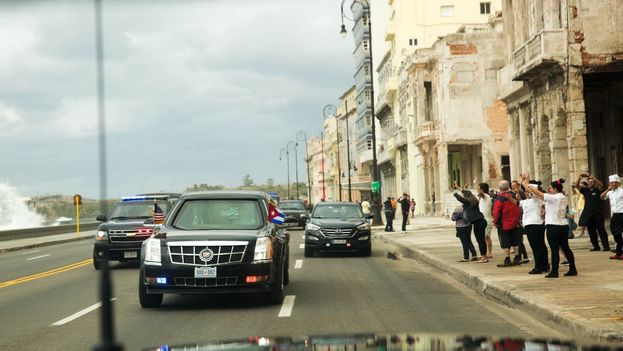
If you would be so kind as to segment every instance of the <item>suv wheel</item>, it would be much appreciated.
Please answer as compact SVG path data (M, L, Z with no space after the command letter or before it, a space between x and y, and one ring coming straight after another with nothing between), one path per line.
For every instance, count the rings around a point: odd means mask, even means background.
M370 257L371 255L371 245L368 246L362 250L361 251L361 255L365 257Z
M93 265L95 269L96 270L100 270L102 267L103 269L103 260L97 258L95 251L93 253Z
M285 261L285 266L284 281L284 285L288 285L290 281L289 274L289 251L286 257L287 257Z
M143 308L151 308L158 307L161 305L163 298L163 294L147 294L146 289L144 282L144 274L142 269L139 274L139 302Z
M283 302L284 294L284 281L285 269L283 261L279 268L278 273L276 278L271 286L271 290L266 294L266 299L269 304L280 304Z

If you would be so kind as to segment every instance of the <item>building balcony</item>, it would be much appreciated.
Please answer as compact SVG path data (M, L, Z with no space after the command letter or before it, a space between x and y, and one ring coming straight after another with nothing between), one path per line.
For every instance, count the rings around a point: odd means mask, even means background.
M543 30L537 34L513 52L512 62L515 68L513 76L513 80L518 81L526 81L535 78L544 73L546 73L552 69L563 64L567 54L567 43L565 30L558 29L554 30Z
M394 137L395 144L397 148L401 147L407 144L407 131L402 128L401 128L395 132Z
M392 101L395 95L399 85L399 80L397 76L391 76L387 81L387 83L385 89L386 98L388 101Z
M373 158L373 155L372 150L369 150L367 149L358 153L359 163L363 164L368 162L372 162Z
M513 78L515 74L515 68L514 64L510 63L505 66L497 72L498 91L499 97L502 100L509 98L523 87L523 82L514 81Z
M432 121L426 121L419 123L417 136L415 140L416 146L422 150L426 153L430 150L430 147L436 143L437 137L437 129L435 123Z

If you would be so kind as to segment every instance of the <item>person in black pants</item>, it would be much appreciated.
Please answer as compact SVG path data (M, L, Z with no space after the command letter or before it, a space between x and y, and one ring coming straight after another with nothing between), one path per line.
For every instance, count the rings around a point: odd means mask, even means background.
M611 213L610 228L616 243L616 248L615 255L610 257L610 259L623 260L623 190L620 185L620 179L617 174L609 176L609 187L601 194L601 198L610 200Z
M404 233L406 230L406 226L408 221L410 205L409 195L407 193L403 193L403 196L397 201L400 203L402 216L402 227L401 229Z
M531 274L539 274L549 271L547 248L545 244L545 230L543 214L543 210L544 202L535 197L532 193L528 193L527 199L521 200L519 205L523 211L522 222L527 235L528 241L532 250L534 258L534 268L527 273ZM529 186L542 191L539 187L540 182L531 180Z
M488 262L487 255L487 247L485 237L487 222L485 219L478 206L479 202L478 198L469 190L462 190L462 195L454 193L455 198L463 205L464 209L463 218L473 226L473 229L476 240L479 247L480 255L478 262L484 263Z
M472 255L472 261L477 261L476 252L471 240L471 234L472 226L469 222L465 220L464 213L465 205L458 205L454 211L451 218L456 224L456 235L460 240L462 245L463 251L463 258L458 262L466 262L470 261L469 256L470 252Z
M569 265L569 271L563 275L567 276L575 276L578 274L575 263L574 255L568 243L568 232L569 228L566 215L568 206L568 201L564 194L563 189L564 179L559 179L551 183L546 194L535 188L529 186L527 175L522 175L522 179L524 183L526 190L545 202L545 221L547 233L546 235L550 248L552 261L550 273L545 278L558 278L558 272L560 257L559 250L562 250L568 261Z
M394 212L393 207L391 201L391 197L388 197L386 201L384 203L384 210L386 217L386 222L385 231L388 232L393 232L393 221L394 217L393 214Z
M589 237L593 247L590 251L600 251L599 238L603 247L603 251L610 251L608 239L608 235L605 229L604 217L602 211L601 193L604 188L603 183L593 176L588 174L581 174L575 185L585 199L585 205L578 223L579 226L586 226L588 229ZM587 178L588 187L581 187L580 185L582 178Z

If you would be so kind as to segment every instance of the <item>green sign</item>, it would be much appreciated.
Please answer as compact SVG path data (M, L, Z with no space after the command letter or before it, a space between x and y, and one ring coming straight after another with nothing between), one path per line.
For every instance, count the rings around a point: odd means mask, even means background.
M371 185L372 187L372 192L378 192L380 188L381 184L380 185L380 181L374 181L374 183L373 181Z

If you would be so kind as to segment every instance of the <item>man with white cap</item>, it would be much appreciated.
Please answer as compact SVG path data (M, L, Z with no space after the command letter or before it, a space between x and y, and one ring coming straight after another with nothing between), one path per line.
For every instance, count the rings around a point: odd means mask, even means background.
M622 235L623 231L623 190L620 186L620 177L615 174L609 176L609 187L601 194L601 198L605 200L606 198L609 200L611 209L611 218L610 225L613 236L616 243L616 254L609 258L614 259L623 260L623 239Z

